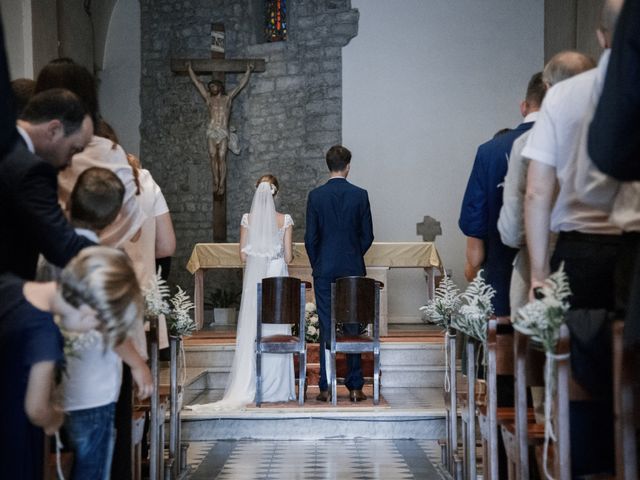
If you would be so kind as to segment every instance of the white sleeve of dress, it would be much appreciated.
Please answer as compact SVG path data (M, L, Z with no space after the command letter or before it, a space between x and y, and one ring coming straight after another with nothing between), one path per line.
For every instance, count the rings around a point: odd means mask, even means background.
M292 218L289 214L285 214L284 221L284 227L285 229L290 227L294 225L293 219Z
M248 218L248 214L246 213L244 214L243 215L241 221L241 227L243 227L248 228L249 226Z

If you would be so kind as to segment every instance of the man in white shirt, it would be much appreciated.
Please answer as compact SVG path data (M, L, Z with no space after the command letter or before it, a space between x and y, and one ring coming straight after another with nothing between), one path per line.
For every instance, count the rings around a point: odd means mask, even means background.
M518 309L527 303L530 286L529 281L530 274L528 252L526 248L524 225L524 206L529 158L523 156L522 152L531 133L530 129L515 140L509 158L507 175L504 182L503 203L498 221L498 229L503 243L510 247L520 249L514 260L514 268L511 280L510 295L511 316L514 317ZM595 63L591 57L575 51L562 51L552 57L543 70L543 81L547 89L561 81L595 67Z
M532 131L522 154L532 160L529 165L525 206L525 227L531 267L531 296L549 275L550 267L555 270L563 263L568 276L572 294L570 301L572 309L614 309L615 266L621 231L609 221L608 214L588 206L579 200L575 187L576 167L581 155L586 155L586 137L582 134L594 98L599 96L607 65L612 37L622 0L607 0L602 10L601 25L597 33L601 45L605 50L596 69L590 70L558 84L548 91L538 120ZM611 472L613 468L613 444L611 406L607 398L600 401L572 401L570 406L571 420L571 460L573 475L585 475ZM550 230L560 233L551 261L548 257ZM573 362L574 374L579 366Z

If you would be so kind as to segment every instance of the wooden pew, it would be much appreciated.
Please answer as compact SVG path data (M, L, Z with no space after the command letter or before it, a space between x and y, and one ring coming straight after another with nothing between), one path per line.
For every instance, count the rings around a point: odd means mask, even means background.
M571 369L569 328L564 324L560 328L560 336L556 353L560 357L556 362L557 375L555 381L556 394L554 399L555 411L553 426L557 442L549 447L549 458L553 460L552 476L557 480L571 480L571 436L569 426L569 399L584 398L584 392L577 392L577 385L571 381ZM543 446L536 446L536 455L540 471L544 468L542 464Z
M514 421L515 411L513 407L497 407L497 375L513 375L513 333L498 333L498 320L494 318L489 320L487 327L486 362L485 368L486 388L486 404L478 406L478 418L482 440L483 460L483 479L498 480L498 426L506 422Z
M639 479L636 437L636 432L640 428L638 410L640 406L636 391L634 396L632 374L634 363L634 352L623 344L624 323L620 320L613 323L612 342L614 385L615 448L616 452L616 480L634 480Z
M529 464L529 446L538 444L544 441L544 426L532 422L531 411L527 406L527 391L530 386L544 386L544 353L531 348L528 336L516 331L514 335L514 378L515 408L513 422L508 422L502 425L502 433L509 462L509 478L528 479L530 471Z
M476 357L478 350L475 340L467 336L466 339L466 356L467 360L466 371L462 373L466 375L466 392L461 392L460 399L460 405L462 425L462 449L463 477L468 480L477 480L476 443L476 393L475 389L476 383Z
M459 464L459 458L457 458L458 443L457 424L458 397L457 390L457 358L456 351L457 331L450 327L445 338L446 346L446 358L448 369L445 374L448 375L450 388L448 392L444 390L445 411L446 439L441 443L443 464L452 476L456 479L456 460Z

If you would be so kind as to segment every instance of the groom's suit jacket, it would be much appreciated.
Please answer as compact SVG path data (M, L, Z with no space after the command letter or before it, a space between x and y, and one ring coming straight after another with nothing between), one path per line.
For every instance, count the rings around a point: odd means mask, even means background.
M349 183L346 179L338 177L331 179L325 184L315 189L309 193L307 204L305 245L313 271L313 276L317 278L334 279L344 276L366 276L366 270L363 257L373 241L372 219L367 191Z

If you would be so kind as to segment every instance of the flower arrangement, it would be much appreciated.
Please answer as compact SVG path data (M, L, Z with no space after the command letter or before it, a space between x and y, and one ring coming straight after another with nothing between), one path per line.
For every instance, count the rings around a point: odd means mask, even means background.
M170 291L166 282L161 276L161 271L160 268L153 279L144 291L145 303L145 319L162 315L166 317L168 333L172 336L179 337L192 335L196 328L195 322L190 313L194 306L188 294L178 286L178 292L172 297L170 297Z
M427 303L428 304L419 308L422 313L423 322L431 323L447 329L451 326L453 319L458 313L462 305L462 301L460 295L460 290L446 273L444 277L440 282L434 293L434 298Z
M495 294L495 289L489 285L486 284L482 276L482 269L470 284L461 296L463 305L460 308L459 314L453 317L452 325L459 330L483 343L486 342L486 331L488 319L492 316L494 311L491 301Z
M143 290L145 305L145 310L144 315L145 319L156 317L169 314L170 306L166 299L170 296L170 290L166 282L161 276L161 268L158 268L156 274L149 283Z
M541 343L546 352L553 352L559 336L560 327L564 321L564 317L570 306L567 300L571 293L567 276L563 265L547 279L541 289L541 298L533 300L518 310L517 315L513 323L515 329L526 335L531 336L533 340Z
M318 343L320 334L319 320L316 305L310 301L305 304L305 341L308 343ZM298 335L298 324L294 324L292 328L292 332L294 335Z
M320 331L319 320L317 310L315 304L311 302L307 302L305 306L305 341L309 343L314 343L319 341Z
M176 337L191 336L196 329L196 325L194 320L191 316L189 312L194 309L194 305L191 300L188 294L178 286L178 291L174 296L170 298L171 308L170 312L167 317L167 327L170 335Z
M452 327L482 342L486 341L486 326L488 318L494 313L491 300L495 294L495 290L483 280L482 269L462 294L458 288L452 280L446 274L435 291L434 298L426 305L420 308L422 312L424 321L438 325L445 329Z

